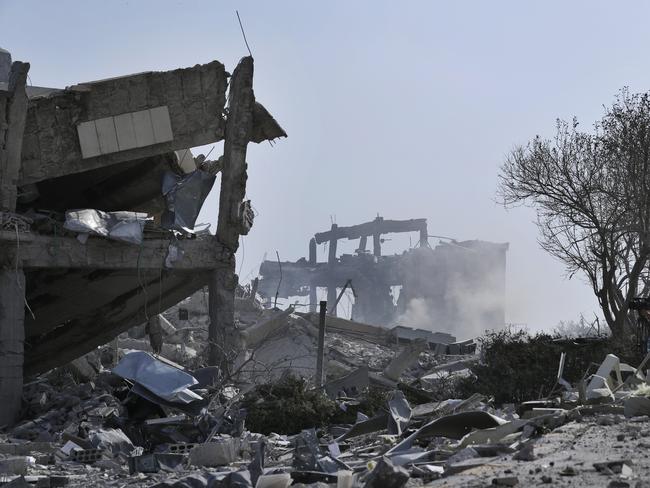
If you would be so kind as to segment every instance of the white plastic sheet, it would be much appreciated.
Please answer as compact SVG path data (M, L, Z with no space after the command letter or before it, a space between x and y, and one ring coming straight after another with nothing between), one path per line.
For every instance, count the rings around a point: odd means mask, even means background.
M144 213L126 211L112 212L108 212L92 209L80 209L66 211L66 219L64 224L64 228L82 234L90 234L130 243L137 244L142 244L144 227L148 220L154 220Z

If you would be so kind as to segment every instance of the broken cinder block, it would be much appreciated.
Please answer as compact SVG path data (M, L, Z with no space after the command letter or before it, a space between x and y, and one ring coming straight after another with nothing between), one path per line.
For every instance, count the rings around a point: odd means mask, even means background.
M214 467L227 465L237 460L239 456L240 446L240 439L230 438L224 440L205 443L196 445L189 453L189 464L196 466Z

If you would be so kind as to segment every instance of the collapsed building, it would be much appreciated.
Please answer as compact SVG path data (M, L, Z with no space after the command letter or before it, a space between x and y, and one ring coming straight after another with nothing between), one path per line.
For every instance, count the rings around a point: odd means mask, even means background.
M293 262L264 261L261 266L258 292L270 302L278 298L309 297L310 312L316 311L319 288L326 288L328 306L331 314L336 314L336 308L330 305L339 302L342 291L350 286L354 294L352 320L384 326L399 324L449 332L467 332L471 337L477 331L504 326L505 320L505 274L507 243L492 243L478 240L468 241L447 240L433 247L429 245L426 219L389 220L378 217L372 221L344 228L333 223L331 230L315 234L309 244L309 257ZM382 243L386 234L417 232L417 245L401 254L382 255ZM355 253L337 256L337 243L340 239L359 240ZM328 243L328 262L317 262L317 244ZM369 237L373 243L372 253L367 249Z
M234 322L234 295L237 284L234 261L240 235L248 234L254 216L249 201L244 201L247 175L246 145L287 135L263 106L254 99L252 57L243 58L231 76L219 61L166 72L149 72L84 83L61 89L26 86L29 63L12 62L9 52L0 49L0 294L0 425L11 423L20 408L23 375L37 374L73 360L166 309L206 285L210 286L210 361L219 361L218 345L226 344ZM220 206L216 235L193 232L195 220L217 172L221 172ZM216 161L190 157L189 148L218 142L224 141L224 155Z

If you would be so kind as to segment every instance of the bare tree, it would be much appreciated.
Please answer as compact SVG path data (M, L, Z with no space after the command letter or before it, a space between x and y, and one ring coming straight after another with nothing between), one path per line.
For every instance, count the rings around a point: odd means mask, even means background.
M590 133L580 131L576 119L571 123L558 120L555 138L548 141L537 136L526 145L517 147L507 157L501 169L499 191L506 206L528 204L536 209L541 247L565 264L570 277L581 271L592 287L613 336L624 338L635 322L628 307L632 297L649 292L648 263L650 251L650 93L632 94L623 88Z

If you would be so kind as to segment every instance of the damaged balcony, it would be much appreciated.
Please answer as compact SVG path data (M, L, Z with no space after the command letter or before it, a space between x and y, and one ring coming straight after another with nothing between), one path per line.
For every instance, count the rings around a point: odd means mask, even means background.
M246 144L287 136L263 106L255 101L253 90L253 59L243 58L231 77L219 61L166 72L149 72L80 84L60 90L25 86L29 63L13 62L8 78L0 80L0 253L3 267L0 273L0 399L4 402L0 424L11 422L19 406L23 374L36 374L66 363L166 309L208 284L236 281L234 261L239 235L246 234L253 223L250 203L245 201ZM216 235L193 231L195 220L217 174L221 171L220 212ZM219 328L231 328L234 288L212 293L222 301L212 306L212 336L217 337ZM215 162L192 157L188 148L224 141L224 155ZM107 220L114 219L128 235L107 231Z

